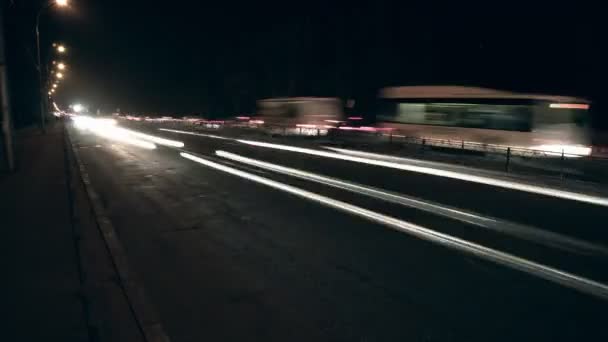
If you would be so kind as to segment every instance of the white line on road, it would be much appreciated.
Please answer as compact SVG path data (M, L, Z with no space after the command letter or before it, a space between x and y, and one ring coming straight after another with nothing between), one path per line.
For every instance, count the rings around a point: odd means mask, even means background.
M461 180L515 190L538 194L548 196L571 200L603 206L608 206L608 198L578 193L511 181L475 175L423 166L414 165L367 158L305 148L247 140L236 140L239 142L250 145L318 156L384 167L448 178Z
M571 251L577 251L587 253L596 253L608 255L608 249L603 246L594 244L552 232L491 217L483 216L473 212L464 211L456 208L442 205L408 196L333 178L301 170L245 157L229 152L219 150L215 153L221 157L268 170L342 189L390 202L413 208L495 231L521 238L551 247L555 247Z
M496 250L404 221L368 210L351 204L313 193L299 188L275 181L207 160L188 153L181 152L180 155L185 158L215 169L237 176L304 198L314 201L339 210L344 211L371 221L431 242L488 260L514 269L519 270L582 292L608 300L608 286L598 282L509 254Z

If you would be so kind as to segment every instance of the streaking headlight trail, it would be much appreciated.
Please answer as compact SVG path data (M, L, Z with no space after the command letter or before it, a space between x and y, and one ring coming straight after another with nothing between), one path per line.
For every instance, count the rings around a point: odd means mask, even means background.
M255 146L300 153L335 159L391 168L407 171L460 180L526 192L576 201L604 206L608 206L608 198L561 190L507 180L474 175L461 172L446 170L424 166L412 165L405 162L395 162L391 161L374 159L361 156L351 155L317 150L306 148L247 140L236 140L239 142L250 145Z
M160 128L159 129L160 131L164 131L169 132L181 134L191 135L205 137L213 138L223 140L235 140L233 139L215 135L199 133L187 131L170 129Z
M408 222L341 201L307 191L299 188L217 163L188 153L180 152L182 157L214 169L283 191L293 195L313 201L338 210L345 212L408 234L421 239L503 265L576 290L608 300L608 286L604 284L567 272L487 247Z
M154 136L135 131L123 129L124 130L137 137L147 140L151 141L157 144L166 146L180 148L184 147L184 143L182 142Z
M545 245L560 248L565 250L608 255L608 249L603 246L590 243L563 235L544 230L491 217L484 216L476 213L438 204L413 197L391 192L309 172L245 157L229 152L218 150L215 154L221 157L267 170L295 177L346 190L378 199L435 214L495 231L508 235L514 236Z
M76 127L82 129L88 130L100 136L113 140L149 149L157 148L155 144L179 148L185 147L183 142L154 136L127 129L117 126L115 119L94 118L83 116L74 116L73 119Z
M121 129L115 126L116 122L110 119L99 119L83 116L74 116L73 119L75 126L80 129L90 131L95 134L105 138L111 140L139 147L147 149L155 149L156 145L153 143L133 137L127 130Z

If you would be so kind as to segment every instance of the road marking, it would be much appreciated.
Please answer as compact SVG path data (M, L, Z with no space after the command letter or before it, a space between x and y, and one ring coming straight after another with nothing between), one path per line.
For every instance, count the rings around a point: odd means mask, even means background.
M215 155L231 160L299 178L346 190L371 197L438 215L509 235L518 237L544 245L571 251L608 255L608 249L603 246L590 243L563 235L547 231L533 227L491 217L483 216L473 212L464 211L453 207L441 205L435 203L404 195L337 179L301 170L245 157L229 152L218 150Z
M277 189L352 214L433 243L479 257L556 283L603 299L608 301L608 285L604 284L541 264L455 237L432 230L418 225L385 215L344 202L320 195L286 184L246 172L198 157L192 154L181 152L180 156L203 165Z
M399 163L382 160L373 159L330 152L292 146L239 139L236 141L249 145L306 154L378 166L448 178L504 188L554 197L603 206L608 206L608 198L555 189L511 181L492 178L484 176L480 176L423 166L411 165L404 163Z

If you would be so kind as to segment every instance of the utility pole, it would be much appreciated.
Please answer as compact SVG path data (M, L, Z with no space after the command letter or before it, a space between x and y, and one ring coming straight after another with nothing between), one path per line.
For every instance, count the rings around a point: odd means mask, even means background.
M4 138L4 147L8 169L11 172L15 170L15 160L13 144L13 127L10 109L10 104L8 86L8 81L5 52L4 29L4 14L5 8L3 2L0 6L0 103L1 105L0 110L2 113L2 134Z

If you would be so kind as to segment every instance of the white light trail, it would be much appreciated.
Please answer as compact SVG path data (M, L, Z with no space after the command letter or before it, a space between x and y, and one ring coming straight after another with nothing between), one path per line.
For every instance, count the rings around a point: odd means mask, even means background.
M239 142L249 145L294 152L366 164L385 167L407 171L460 180L476 183L532 193L587 203L604 206L608 206L608 198L578 193L511 181L493 178L434 168L426 166L420 166L361 157L330 152L298 147L247 140L236 140Z
M575 145L565 145L553 144L555 145L548 144L543 145L531 146L530 149L533 150L547 152L547 154L555 156L560 156L562 155L567 158L577 157L588 156L592 153L592 148L587 146Z
M175 147L180 148L184 147L184 143L179 141L172 140L158 137L150 135L135 131L123 129L129 132L131 134L140 138L151 141L157 144L171 147Z
M385 215L344 202L320 195L292 186L246 172L198 157L188 153L181 152L180 155L185 158L209 167L265 185L275 189L281 190L296 196L311 200L316 202L366 219L373 222L381 224L424 240L428 241L484 259L554 282L573 289L608 300L608 286L601 283L538 263L468 241Z
M378 160L392 161L399 163L406 163L429 166L437 168L454 166L452 165L444 163L429 161L411 158L399 157L390 155L367 152L347 149L324 146L323 148L344 154L373 159Z
M579 251L587 253L596 253L608 255L607 248L563 235L543 230L533 227L519 224L462 210L452 207L442 205L412 197L337 179L301 170L245 157L229 152L218 150L215 155L228 159L272 171L342 189L371 197L438 215L502 233L535 242L540 244L572 251Z
M88 129L94 132L109 138L115 137L120 137L123 141L127 142L127 138L133 144L137 144L138 146L150 148L150 146L155 145L150 143L142 144L137 141L148 141L160 145L179 148L185 147L183 142L167 139L154 136L131 130L116 126L116 122L114 119L94 118L83 116L77 116L73 118L77 127Z
M96 119L84 116L73 116L74 123L77 128L90 131L99 136L112 140L128 144L147 149L155 149L156 145L150 142L135 138L127 130L116 127L116 121L112 119Z
M163 131L189 135L199 136L212 138L224 140L235 140L233 139L215 135L198 133L193 132L189 131L176 130L172 129L159 128L159 130Z

